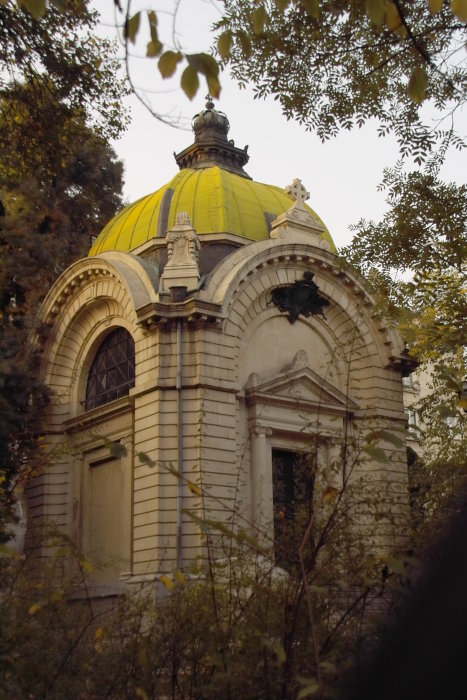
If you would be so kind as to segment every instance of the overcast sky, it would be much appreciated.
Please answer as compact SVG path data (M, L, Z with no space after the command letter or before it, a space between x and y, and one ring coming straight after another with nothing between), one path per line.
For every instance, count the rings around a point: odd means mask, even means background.
M398 154L395 142L389 138L378 138L373 123L357 131L343 133L323 145L316 136L294 122L287 122L276 102L254 100L252 90L240 90L224 73L221 77L222 93L215 107L226 113L230 122L230 136L238 147L249 146L250 160L245 169L254 180L284 187L297 177L301 179L310 193L309 203L325 222L338 247L351 240L350 226L362 218L379 220L384 214L384 193L377 191L384 167L395 164ZM172 155L193 142L192 132L173 128L155 120L135 98L127 100L131 110L131 123L125 135L113 145L125 165L125 198L130 202L158 189L179 171ZM142 17L142 28L131 64L133 77L137 85L152 91L144 93L158 111L181 117L185 125L189 126L192 116L204 108L207 89L203 79L198 93L191 103L177 86L176 81L161 81L156 61L137 57L144 55L146 43L146 18ZM210 44L209 27L219 14L216 0L182 0L177 23L178 37L186 51L193 52L208 49ZM132 0L132 13L141 8L153 7L158 13L164 45L170 42L171 16L160 11L173 9L173 0L142 2ZM465 182L465 153L451 154L443 174L445 178ZM101 32L114 36L113 0L95 0L94 5L102 14Z

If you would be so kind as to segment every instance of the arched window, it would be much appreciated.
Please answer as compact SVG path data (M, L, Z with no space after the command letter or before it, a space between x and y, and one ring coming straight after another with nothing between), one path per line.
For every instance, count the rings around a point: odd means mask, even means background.
M101 345L94 359L88 378L86 393L85 409L89 410L107 403L128 394L130 389L134 386L135 378L134 342L130 334L124 328L118 328L107 336Z

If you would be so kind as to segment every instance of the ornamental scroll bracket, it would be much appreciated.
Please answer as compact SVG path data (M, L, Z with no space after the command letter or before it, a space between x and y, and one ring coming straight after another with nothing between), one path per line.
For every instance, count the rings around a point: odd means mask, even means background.
M298 280L291 284L274 288L271 292L270 299L267 306L275 305L282 313L287 313L289 322L294 323L298 318L301 315L307 318L314 315L318 315L325 318L324 309L330 303L326 298L322 296L317 285L313 280L314 275L311 271L306 271L303 276L303 280Z

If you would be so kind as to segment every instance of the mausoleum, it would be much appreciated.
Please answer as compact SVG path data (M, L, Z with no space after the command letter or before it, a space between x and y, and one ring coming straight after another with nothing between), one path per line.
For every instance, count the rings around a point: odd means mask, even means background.
M46 438L55 455L51 465L32 483L28 493L28 527L51 522L71 537L91 561L103 563L97 578L110 587L185 567L202 555L205 541L198 520L207 518L268 536L274 549L275 482L283 481L285 498L294 498L294 463L300 455L312 454L325 467L341 455L343 438L377 428L403 436L406 423L402 397L402 376L408 369L402 339L374 313L374 305L361 278L337 256L331 236L317 214L305 203L309 195L299 179L284 188L253 181L245 170L250 155L228 138L228 118L209 101L193 121L194 143L174 157L180 170L165 185L122 210L101 232L86 258L71 265L56 282L42 306L41 317L48 330L42 372L54 396L44 426ZM404 502L407 490L406 446L391 446L391 462L372 460L368 450L366 466Z

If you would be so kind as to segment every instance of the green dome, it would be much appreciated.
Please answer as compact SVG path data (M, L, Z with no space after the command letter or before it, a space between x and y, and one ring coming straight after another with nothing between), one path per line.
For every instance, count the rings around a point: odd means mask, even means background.
M291 207L294 200L279 187L260 183L216 166L203 169L183 169L167 184L155 192L144 197L125 208L107 224L90 250L89 256L112 250L128 252L155 238L162 238L175 223L176 213L187 212L198 235L211 234L234 234L253 241L268 239L271 222L279 215ZM325 230L323 235L335 250L330 234ZM313 210L307 207L312 215L320 220Z

